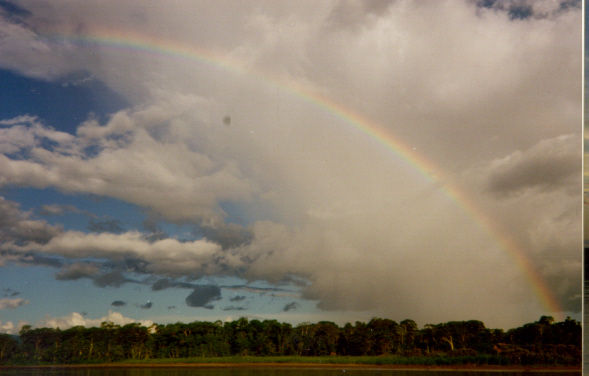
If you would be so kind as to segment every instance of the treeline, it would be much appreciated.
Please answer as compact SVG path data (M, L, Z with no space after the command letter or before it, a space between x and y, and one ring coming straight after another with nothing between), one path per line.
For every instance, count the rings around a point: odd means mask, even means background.
M0 364L52 363L56 364L106 362L130 359L217 357L237 355L264 356L292 355L307 356L343 355L348 356L375 355L396 355L414 359L419 356L425 359L433 357L460 358L463 362L493 364L528 364L581 365L581 323L569 318L557 323L552 317L542 316L540 320L506 331L486 328L481 321L455 321L438 324L429 324L420 329L413 320L404 320L399 323L389 319L375 318L367 322L348 323L341 327L332 322L305 323L294 326L274 320L249 320L245 318L230 322L200 322L154 325L148 328L135 323L121 326L105 321L99 327L87 328L79 326L65 330L24 326L17 337L0 333Z

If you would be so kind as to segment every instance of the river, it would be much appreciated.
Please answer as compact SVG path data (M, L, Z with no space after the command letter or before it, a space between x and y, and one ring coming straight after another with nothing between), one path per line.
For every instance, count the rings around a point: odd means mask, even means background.
M486 371L425 370L346 370L345 368L337 369L265 368L217 368L213 369L201 368L143 368L139 367L133 368L34 368L0 369L0 375L5 376L113 376L500 376L512 376L533 375L537 376L560 375L565 376L580 375L582 372L558 372L550 371L542 372Z

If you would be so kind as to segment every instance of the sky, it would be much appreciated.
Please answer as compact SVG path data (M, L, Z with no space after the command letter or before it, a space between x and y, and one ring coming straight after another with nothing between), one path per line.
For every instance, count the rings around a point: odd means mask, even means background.
M155 323L249 319L275 319L293 324L326 320L341 324L379 317L414 320L420 325L470 319L482 320L487 327L507 329L538 320L541 315L581 318L582 182L582 2L573 0L287 1L0 0L0 331L16 334L22 325L60 327L99 325L101 321Z

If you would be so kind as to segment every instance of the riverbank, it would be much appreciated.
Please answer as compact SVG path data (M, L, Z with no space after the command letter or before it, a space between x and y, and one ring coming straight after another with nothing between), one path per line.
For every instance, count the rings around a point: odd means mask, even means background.
M231 362L204 362L200 363L190 362L148 363L136 362L118 362L114 363L76 364L54 365L56 364L42 365L0 366L0 369L16 369L51 368L55 369L66 368L187 368L274 368L278 369L299 368L313 369L372 370L402 370L425 371L438 370L451 371L509 372L529 372L576 373L581 374L581 367L567 366L525 366L477 365L454 365L382 364L350 363L333 363L275 362L245 362L241 363Z

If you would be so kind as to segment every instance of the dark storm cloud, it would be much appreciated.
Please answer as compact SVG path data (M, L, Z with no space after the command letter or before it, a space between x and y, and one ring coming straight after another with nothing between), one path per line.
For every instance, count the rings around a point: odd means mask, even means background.
M570 179L575 179L581 170L581 156L574 146L577 141L574 137L557 137L559 138L544 141L524 152L517 152L498 162L492 169L488 179L488 191L500 195L516 194L527 189L536 189L544 191L548 191L570 185Z
M58 280L76 280L82 278L93 278L99 272L99 268L96 264L82 263L77 263L75 264L67 265L54 276Z
M126 302L120 300L116 300L111 303L111 306L116 307L121 307L126 305Z
M206 308L211 307L209 303L217 300L221 299L221 290L218 286L210 285L203 285L199 286L196 286L191 294L187 296L185 300L187 305L191 307L202 307Z
M92 219L89 223L87 227L89 231L96 232L122 233L124 230L121 225L121 221L114 219L103 220L101 221Z
M299 306L299 304L295 302L293 302L286 304L283 308L283 312L286 312L296 310Z

